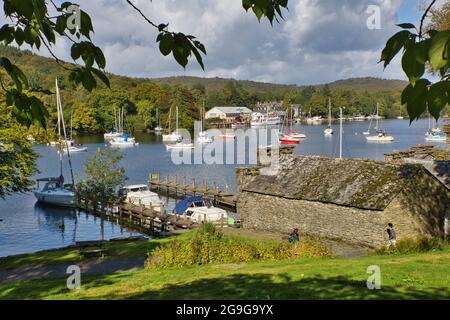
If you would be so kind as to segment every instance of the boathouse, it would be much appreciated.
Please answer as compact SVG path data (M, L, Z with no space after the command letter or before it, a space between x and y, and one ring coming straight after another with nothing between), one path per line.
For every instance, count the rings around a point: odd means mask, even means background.
M402 163L397 164L381 161L350 159L338 159L319 157L296 157L291 150L280 152L280 159L278 175L262 175L260 167L237 169L238 192L237 209L238 218L242 220L245 228L287 233L298 227L304 233L332 239L337 239L371 247L377 247L386 243L387 238L386 227L387 223L394 223L398 238L412 238L426 235L438 237L448 236L448 222L450 211L450 191L444 184L420 164Z

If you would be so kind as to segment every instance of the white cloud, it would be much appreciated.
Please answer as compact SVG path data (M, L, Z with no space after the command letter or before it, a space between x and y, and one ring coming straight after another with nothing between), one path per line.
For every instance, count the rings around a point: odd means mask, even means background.
M403 78L399 64L394 64L384 72L381 65L377 64L382 47L388 38L396 31L397 12L403 0L290 0L290 11L284 15L287 20L271 27L265 19L260 24L252 13L245 13L239 0L133 0L146 15L157 23L169 22L171 30L193 34L206 45L209 54L205 57L206 73L192 59L185 72L172 58L162 57L155 42L157 31L149 25L123 0L77 0L82 8L91 15L95 29L94 42L102 48L107 58L108 71L119 74L143 77L157 77L177 75L215 76L283 83L305 84L326 82L348 77L369 76ZM382 30L369 30L366 25L367 16L366 9L370 3L381 6ZM70 61L70 44L63 41L55 49L59 56Z

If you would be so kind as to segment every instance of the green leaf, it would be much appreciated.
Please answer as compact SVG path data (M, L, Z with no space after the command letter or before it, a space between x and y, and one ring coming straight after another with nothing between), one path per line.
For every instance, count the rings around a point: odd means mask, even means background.
M161 35L159 43L159 48L161 53L165 56L169 55L172 52L174 45L175 42L173 37L172 34L168 33L165 33Z
M385 47L382 52L380 62L384 60L384 68L386 68L392 60L405 45L406 45L412 34L408 30L404 30L397 33L388 40Z
M416 81L415 85L409 84L404 90L402 94L402 102L406 102L407 109L410 119L410 123L417 119L425 112L427 108L427 104L428 86L431 83L426 79L420 79Z
M411 46L406 49L406 50L403 55L402 62L402 67L404 71L408 77L411 83L414 85L417 79L421 79L419 78L424 74L425 70L425 65L418 62L417 55L417 51L415 46Z
M94 68L91 69L94 74L109 88L110 88L110 82L106 74L99 70Z
M398 24L396 25L404 29L415 29L415 26L413 24L409 23L401 23L403 24Z
M442 68L449 64L449 59L448 54L450 50L449 48L450 44L450 30L446 30L437 33L436 35L432 37L431 44L429 52L430 63L434 71L437 71Z
M434 84L430 87L427 100L428 102L428 109L431 115L437 120L439 119L441 111L446 107L449 100L450 94L450 83L447 81L441 81Z

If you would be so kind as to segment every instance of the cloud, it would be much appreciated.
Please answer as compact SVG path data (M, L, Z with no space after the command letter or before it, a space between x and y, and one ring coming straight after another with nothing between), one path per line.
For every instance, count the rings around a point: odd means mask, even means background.
M148 78L178 75L189 75L213 77L229 77L279 83L300 84L321 83L349 77L372 76L391 78L404 78L398 63L383 72L382 66L377 63L384 44L389 37L396 32L397 14L403 0L290 0L289 11L285 15L285 21L272 27L265 19L259 23L254 15L244 11L239 0L132 0L155 24L170 22L170 30L179 31L195 35L207 46L208 54L205 58L205 72L192 60L185 71L177 65L173 58L161 56L155 41L158 32L147 23L123 0L78 0L82 8L91 15L95 29L94 42L102 48L107 58L108 71L118 74ZM381 30L368 30L366 23L369 16L366 12L368 5L379 5L381 12ZM57 54L70 61L70 43L63 41L56 48Z

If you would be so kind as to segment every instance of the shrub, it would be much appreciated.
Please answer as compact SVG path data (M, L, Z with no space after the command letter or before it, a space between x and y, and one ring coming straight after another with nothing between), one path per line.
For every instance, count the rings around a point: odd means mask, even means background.
M146 263L148 267L166 268L193 265L201 265L219 263L232 263L247 262L255 260L264 260L269 261L293 258L306 257L326 257L330 255L327 248L317 242L306 240L296 244L282 243L274 241L256 241L238 237L226 236L218 229L214 225L207 223L200 227L189 240L180 241L174 240L167 244L161 246L151 253Z
M431 251L442 250L443 246L449 244L446 241L438 238L428 237L422 237L418 238L405 238L397 241L397 244L388 248L384 247L375 250L375 254L381 254L379 255L388 254L405 254L425 252Z

